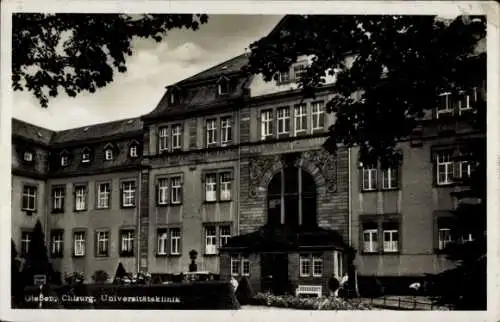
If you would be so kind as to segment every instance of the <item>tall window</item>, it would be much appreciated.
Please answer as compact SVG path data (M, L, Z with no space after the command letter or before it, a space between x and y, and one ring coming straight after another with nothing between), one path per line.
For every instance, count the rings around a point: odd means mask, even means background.
M249 276L250 274L250 261L248 257L249 256L242 256L241 260L242 266L242 275L245 276Z
M221 247L227 244L228 241L231 236L231 227L228 225L223 225L225 226L220 226L219 231L220 231L219 236L220 234L220 241L219 243L220 247Z
M75 186L75 210L78 211L83 211L87 209L87 187L84 185L79 185Z
M224 172L219 174L220 182L220 200L223 201L231 200L231 173L229 172Z
M305 133L307 130L307 118L306 105L297 105L299 106L295 106L294 124L295 130L295 134Z
M37 187L28 185L23 186L22 208L23 210L30 211L36 211L37 191Z
M230 142L232 141L232 130L231 119L230 117L226 117L221 119L221 141L222 145L226 145Z
M383 251L386 252L398 252L399 250L399 232L397 228L392 225L389 226L384 228L383 232L384 236Z
M98 256L102 256L104 257L109 256L109 235L110 235L109 231L99 231L95 234L97 234L96 238L97 240L97 247L96 251L97 251L96 255Z
M458 175L460 179L465 179L470 177L471 175L471 162L467 160L462 160L457 163L458 167Z
M135 181L127 181L122 183L122 206L125 207L134 207L135 205L135 198L136 192Z
M205 179L205 201L207 201L212 202L217 200L217 195L216 197L217 189L217 185L216 183L217 177L215 173L209 173L211 174L206 174Z
M217 240L216 227L214 226L208 226L206 227L205 228L205 254L209 255L213 255L217 253Z
M97 208L100 209L106 209L110 208L110 184L108 183L99 183L98 186L98 195Z
M278 74L278 83L281 84L285 84L290 82L291 81L290 77L290 73L289 70L285 70L287 71L280 71Z
M54 187L52 190L52 211L55 212L63 212L64 210L64 204L65 188L63 187Z
M438 233L438 248L441 250L445 248L451 241L452 243L452 238L451 229L449 228L439 228Z
M161 205L166 205L168 202L168 179L164 178L158 180L158 204Z
M167 255L168 245L168 240L167 229L158 229L157 232L157 254L160 255Z
M85 237L85 232L74 232L73 238L74 246L74 256L79 257L85 256L85 246L86 242Z
M178 124L173 126L172 127L172 149L181 149L181 144L182 128L180 124Z
M306 66L304 63L300 63L293 66L294 77L295 81L299 81L304 74L306 70Z
M176 176L171 178L171 203L174 204L178 204L182 203L182 189L181 178L180 176Z
M214 119L210 119L212 120L207 120L206 125L206 135L207 145L211 145L216 143L216 120Z
M323 273L323 261L321 256L313 256L312 261L313 265L312 266L313 270L312 275L315 277L321 277Z
M32 238L32 232L23 231L21 237L21 256L24 257L28 254L29 249Z
M363 251L366 253L370 253L377 252L378 250L378 230L376 227L370 228L372 227L363 230Z
M180 255L180 245L181 235L180 228L173 228L170 230L171 240L170 254L175 255Z
M312 130L320 130L324 129L325 117L325 113L324 106L323 102L314 102L312 106Z
M232 255L231 258L230 262L231 268L231 274L232 276L236 276L240 275L241 269L241 260L239 256L237 255Z
M311 275L311 260L310 256L306 255L300 255L299 263L300 265L300 276L302 277L306 277Z
M436 155L436 160L437 166L436 165L437 174L437 185L444 185L453 183L453 161L452 156L450 152L441 152Z
M451 98L451 93L448 92L440 94L439 101L437 108L437 110L436 117L439 118L440 116L447 115L452 115L453 113L453 108Z
M227 79L220 79L218 83L218 94L221 95L225 95L229 93L229 83Z
M64 242L63 238L64 236L63 231L57 230L55 230L51 232L51 246L50 244L51 249L50 251L51 257L62 257L63 255L63 248Z
M393 189L398 188L398 173L396 169L389 168L387 169L382 170L382 189Z
M135 235L133 230L122 230L120 233L120 255L123 256L132 256L134 253L134 243Z
M159 152L161 153L168 150L168 127L164 126L166 127L160 127L159 129L158 136Z
M278 135L283 134L289 133L290 131L290 109L287 107L282 107L277 110L277 131Z
M263 140L273 135L273 128L272 123L273 121L272 110L261 111L261 137Z
M473 104L477 102L478 100L478 89L475 87L468 91L461 91L459 94L459 98L458 102L459 112L460 114L467 111L472 110L473 106Z
M374 164L369 166L364 166L362 170L362 180L363 184L362 189L366 191L372 190L376 190L377 188L377 168Z

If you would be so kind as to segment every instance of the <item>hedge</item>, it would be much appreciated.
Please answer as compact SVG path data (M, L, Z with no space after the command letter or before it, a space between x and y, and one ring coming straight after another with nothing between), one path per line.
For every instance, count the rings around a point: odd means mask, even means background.
M278 296L267 293L259 293L251 299L250 304L262 306L288 308L306 310L371 310L372 308L368 305L361 303L351 303L340 298L324 297L309 298L297 297L290 295Z
M164 285L124 285L102 284L87 284L57 287L44 286L42 290L44 296L42 309L132 309L148 309L188 310L195 309L213 310L220 309L239 309L239 304L229 282L219 281L206 281L204 282L179 283ZM24 291L24 297L21 302L20 308L39 308L40 291L39 287L27 287Z

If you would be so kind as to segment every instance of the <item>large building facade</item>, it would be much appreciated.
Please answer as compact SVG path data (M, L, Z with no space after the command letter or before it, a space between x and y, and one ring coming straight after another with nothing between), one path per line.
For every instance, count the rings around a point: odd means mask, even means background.
M89 277L99 269L112 275L120 261L128 272L144 271L160 274L187 272L191 250L197 251L197 270L220 274L225 278L248 275L255 289L273 288L273 283L280 275L293 284L326 284L329 277L346 273L344 252L349 245L357 250L356 267L359 276L398 277L416 277L445 270L449 264L438 252L453 236L447 220L456 205L450 194L454 186L453 177L470 174L470 164L452 162L452 156L472 133L459 120L467 116L472 100L484 97L483 91L468 92L455 101L448 97L409 140L400 143L403 159L400 169L385 169L360 163L357 148L339 148L335 156L322 149L329 126L335 122L335 116L325 112L325 104L332 96L330 78L315 99L304 100L295 82L309 58L301 59L276 81L265 82L260 75L250 76L240 71L249 58L244 54L169 87L155 109L142 117L56 132L15 120L12 127L12 237L22 258L29 249L31 232L37 219L42 223L50 256L55 269L61 273L82 272ZM283 243L271 247L264 235L284 235Z

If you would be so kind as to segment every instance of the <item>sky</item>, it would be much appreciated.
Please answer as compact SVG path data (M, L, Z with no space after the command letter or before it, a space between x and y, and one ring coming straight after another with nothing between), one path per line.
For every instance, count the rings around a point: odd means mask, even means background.
M42 108L30 92L14 92L14 102L12 117L52 130L60 130L104 122L140 116L153 110L165 92L165 87L195 74L245 52L249 45L270 32L283 16L272 15L210 15L208 23L203 25L197 31L183 30L173 30L169 32L164 42L158 43L152 40L137 39L133 41L133 55L128 57L127 64L128 71L123 74L116 74L115 81L93 94L83 93L74 98L70 98L64 93L50 100L48 108Z

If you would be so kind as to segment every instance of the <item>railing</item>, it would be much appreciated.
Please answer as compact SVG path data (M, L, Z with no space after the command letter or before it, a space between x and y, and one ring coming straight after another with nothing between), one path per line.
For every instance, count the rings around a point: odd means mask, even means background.
M375 308L387 309L392 310L447 310L447 307L439 306L431 302L416 298L405 298L396 296L392 297L384 296L383 297L359 298L349 299L348 301L355 303L362 302L371 306Z

